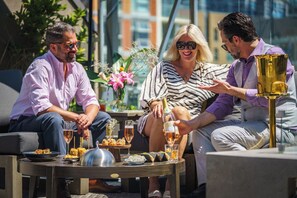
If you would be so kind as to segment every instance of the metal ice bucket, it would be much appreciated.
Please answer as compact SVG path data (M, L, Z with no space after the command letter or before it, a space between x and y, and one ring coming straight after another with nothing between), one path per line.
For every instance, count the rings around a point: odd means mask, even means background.
M256 55L257 74L258 80L257 86L258 94L256 95L266 97L269 99L269 125L270 135L269 148L276 147L276 126L275 109L276 111L275 102L276 98L283 95L287 95L286 72L288 56L287 54L271 54L267 55Z
M83 166L98 166L102 167L111 165L111 164L115 163L115 159L112 153L109 151L105 149L100 149L99 146L99 142L97 141L96 143L97 147L89 150L85 153L83 155L81 158L80 163Z
M269 54L265 55L256 55L257 72L258 78L258 82L257 87L259 96L275 96L286 95L287 91L286 78L286 71L288 55L286 54Z

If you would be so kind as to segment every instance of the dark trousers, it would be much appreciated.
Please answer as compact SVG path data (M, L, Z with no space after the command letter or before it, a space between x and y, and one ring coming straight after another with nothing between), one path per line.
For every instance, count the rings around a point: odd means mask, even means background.
M50 151L58 151L62 155L66 155L66 144L63 135L63 129L67 127L67 128L71 127L73 130L77 130L76 124L73 121L72 126L66 126L70 123L65 121L59 114L54 112L49 112L51 113L47 113L37 116L22 116L17 120L11 121L9 131L12 132L30 131L41 132L43 133L43 139L44 147L52 150ZM105 136L105 128L106 122L110 119L110 115L105 112L99 112L93 122L89 129L92 135L92 143L94 146L97 139L100 143Z

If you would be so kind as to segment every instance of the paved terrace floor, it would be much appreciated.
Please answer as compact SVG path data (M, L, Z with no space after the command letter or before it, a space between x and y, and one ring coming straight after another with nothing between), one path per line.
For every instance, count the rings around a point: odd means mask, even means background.
M117 193L91 193L91 192L85 195L71 195L72 198L141 198L140 192L134 193L121 192ZM181 198L198 198L197 194L197 190L195 190L191 193L186 193L185 190L185 186L181 185ZM45 198L45 180L41 178L40 186L37 194L37 198ZM29 180L28 178L24 178L23 181L23 198L28 198ZM120 185L120 182L115 180L116 181L106 181L108 184L117 186ZM161 192L165 191L164 190L165 182L165 178L161 178Z

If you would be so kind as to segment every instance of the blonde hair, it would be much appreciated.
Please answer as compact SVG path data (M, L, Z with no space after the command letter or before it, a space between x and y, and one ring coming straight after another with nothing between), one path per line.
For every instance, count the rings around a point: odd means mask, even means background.
M213 56L210 50L207 42L201 31L197 26L193 24L188 24L190 25L185 25L180 28L174 37L172 42L169 47L164 58L165 60L170 61L174 61L179 59L180 57L179 53L176 47L176 44L182 36L187 35L195 42L196 42L198 51L197 53L196 60L202 62L210 62L213 60Z

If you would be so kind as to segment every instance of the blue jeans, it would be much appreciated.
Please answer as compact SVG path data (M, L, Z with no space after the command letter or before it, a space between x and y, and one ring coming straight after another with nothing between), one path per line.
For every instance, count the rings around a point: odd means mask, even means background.
M66 144L63 135L63 128L69 127L60 114L53 112L49 112L51 113L47 113L37 116L22 116L16 121L10 124L9 132L17 132L26 131L43 132L43 140L44 148L48 148L52 151L58 151L62 155L66 155ZM100 143L105 136L105 128L106 122L110 119L110 115L105 112L99 112L95 118L92 124L89 128L92 135L93 144L94 146L97 139ZM75 123L71 127L72 129L77 130Z

